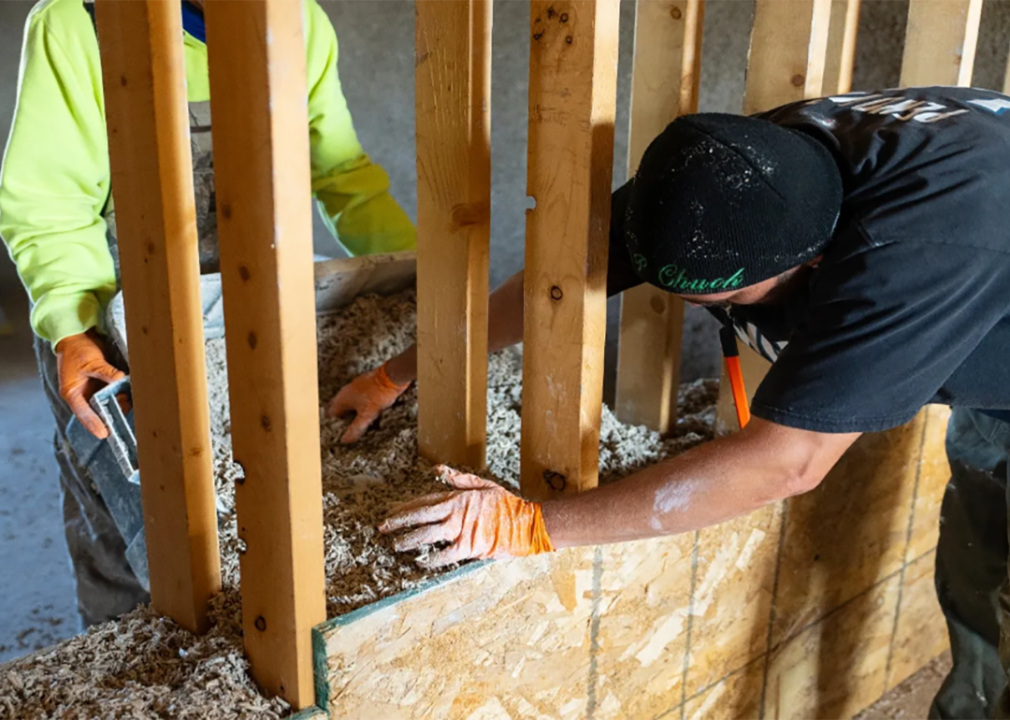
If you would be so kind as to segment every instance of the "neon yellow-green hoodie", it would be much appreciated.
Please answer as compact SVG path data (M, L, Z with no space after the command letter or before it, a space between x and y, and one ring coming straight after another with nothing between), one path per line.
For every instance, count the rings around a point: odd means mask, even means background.
M0 231L33 302L32 325L37 335L53 343L96 326L101 312L115 291L115 277L102 214L111 187L99 50L95 30L81 0L41 0L27 20L20 72L16 111L0 175ZM337 67L337 40L333 27L315 0L305 0L309 126L313 191L341 244L353 255L414 249L417 238L412 223L389 193L389 178L383 169L370 161L359 143L341 87ZM209 100L206 45L186 33L184 40L189 101Z

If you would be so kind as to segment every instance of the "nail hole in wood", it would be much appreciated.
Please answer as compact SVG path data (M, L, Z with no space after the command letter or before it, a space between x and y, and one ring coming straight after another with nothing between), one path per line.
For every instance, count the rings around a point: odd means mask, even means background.
M251 277L249 269L245 266L240 264L239 268L239 272L240 278L244 281L248 281Z
M552 286L550 290L550 297L554 300L559 300L563 298L563 293L560 287L556 286Z
M255 349L257 347L258 341L257 337L254 331L248 334L248 343L251 349Z
M264 414L261 418L261 425L263 429L269 432L271 428L271 422L269 417Z
M264 631L266 630L266 622L264 616L260 616L255 619L254 625L257 630Z

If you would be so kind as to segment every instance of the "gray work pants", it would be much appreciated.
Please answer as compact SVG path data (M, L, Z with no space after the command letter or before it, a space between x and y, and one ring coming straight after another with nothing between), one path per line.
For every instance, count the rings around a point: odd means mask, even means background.
M946 619L951 644L953 667L937 694L930 711L930 718L972 719L977 718L1010 717L1006 710L1007 662L1001 663L1000 654L1010 651L1010 604L1007 599L1008 573L1008 514L1010 506L1007 489L1007 459L1010 448L1010 425L973 410L954 408L947 433L947 452L953 472L942 503L935 577L938 598ZM1001 634L1004 639L1004 648L1000 648Z
M78 609L84 627L111 620L143 603L149 602L149 596L138 582L125 558L126 546L87 469L79 463L66 438L66 428L72 416L70 408L60 397L56 358L48 342L35 337L35 348L45 393L52 409L56 424L54 447L59 469L60 487L66 539L75 577Z

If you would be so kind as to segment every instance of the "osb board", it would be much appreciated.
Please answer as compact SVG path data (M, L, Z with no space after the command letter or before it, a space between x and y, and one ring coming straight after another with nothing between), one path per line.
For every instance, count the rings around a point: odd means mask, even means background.
M465 720L509 719L755 717L762 708L764 718L850 717L944 649L945 639L932 586L932 550L937 538L937 506L945 481L944 431L949 411L930 406L906 426L863 438L818 491L699 532L666 539L567 550L548 556L470 565L422 587L329 621L316 629L318 701L335 718L410 719L428 717ZM911 548L925 548L925 555L911 556Z
M317 648L325 654L326 687L320 688L319 704L327 704L332 718L393 720L437 717L449 720L479 717L582 719L590 706L597 717L654 717L681 702L691 583L691 535L615 545L569 549L550 555L465 567L422 590L399 596L330 621L317 629Z
M316 309L319 313L335 310L348 304L360 295L373 294L388 296L413 286L416 278L416 254L412 251L336 259L314 263Z

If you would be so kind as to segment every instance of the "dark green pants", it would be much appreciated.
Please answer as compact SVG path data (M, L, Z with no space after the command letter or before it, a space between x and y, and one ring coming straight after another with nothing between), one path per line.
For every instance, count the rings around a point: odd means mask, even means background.
M1010 449L1010 425L972 410L955 409L950 420L946 442L952 473L942 504L935 579L939 601L946 618L952 650L953 667L935 698L930 713L930 718L975 719L1010 716L1010 705L1004 696L1007 680L1004 670L1010 663L1000 661L1000 636L1005 636L1003 653L1010 651L1010 606L1006 594L1008 571L1008 527L1007 456Z

